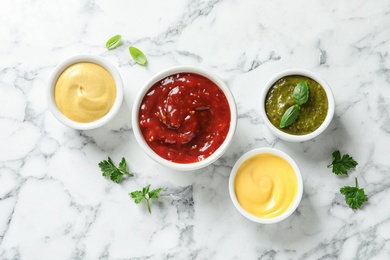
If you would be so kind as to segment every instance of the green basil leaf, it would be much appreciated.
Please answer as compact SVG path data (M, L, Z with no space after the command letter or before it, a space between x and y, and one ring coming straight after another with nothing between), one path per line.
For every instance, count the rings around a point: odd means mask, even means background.
M120 45L121 43L121 35L116 35L112 37L106 42L106 48L110 50L114 49Z
M130 45L129 50L131 56L137 64L141 65L145 65L147 62L147 60L144 54L138 49L135 47L131 46Z
M305 104L308 100L309 96L309 89L307 83L302 81L303 82L299 82L295 88L294 87L293 96L294 102L299 105Z
M299 108L300 108L298 104L296 104L287 109L283 115L280 124L280 128L283 128L288 126L294 122L297 118L299 115Z

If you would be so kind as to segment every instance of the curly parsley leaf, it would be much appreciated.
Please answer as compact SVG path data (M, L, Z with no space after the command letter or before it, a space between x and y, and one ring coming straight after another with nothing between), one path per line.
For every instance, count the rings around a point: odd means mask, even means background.
M131 193L131 197L135 199L135 203L138 204L144 199L145 199L144 192L143 194L142 190L138 190L140 191L135 191Z
M119 163L119 167L116 167L111 158L109 157L108 156L108 160L104 160L99 163L99 166L102 172L102 175L109 178L113 181L117 183L120 183L124 175L134 176L134 174L129 173L127 170L127 166L125 158L122 158L121 162Z
M359 189L358 186L358 181L356 177L355 179L355 187L347 186L340 188L340 192L345 196L346 203L353 209L355 210L361 207L361 206L364 202L368 201L368 198L365 193L363 188Z
M141 190L134 191L129 194L134 200L136 204L138 204L145 200L147 204L148 210L150 214L152 213L151 210L150 201L157 198L159 193L162 191L162 188L158 188L151 191L150 192L150 187L151 185L150 184L146 186Z
M326 167L328 167L328 168L332 167L332 172L336 174L337 175L348 174L348 171L355 168L358 164L352 157L347 154L346 154L342 156L341 155L339 151L335 151L332 155L332 163Z

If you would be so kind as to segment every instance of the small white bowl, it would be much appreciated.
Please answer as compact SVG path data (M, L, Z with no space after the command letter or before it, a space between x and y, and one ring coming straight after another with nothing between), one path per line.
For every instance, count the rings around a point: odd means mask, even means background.
M300 142L307 141L316 137L322 133L329 125L333 119L335 108L335 102L334 98L333 93L327 82L320 77L314 73L310 71L302 69L291 69L280 72L268 81L263 90L261 95L260 102L260 112L263 119L268 128L272 131L271 132L281 139L292 142ZM327 115L323 123L314 131L308 134L302 135L295 135L286 133L282 131L273 125L266 114L265 107L266 98L267 94L272 86L280 79L286 76L290 76L293 75L300 75L305 76L312 79L320 84L325 91L328 101L328 108Z
M56 66L51 75L49 79L48 86L47 97L49 108L51 112L59 121L65 125L74 129L81 130L88 130L97 128L102 126L110 121L116 115L120 108L123 100L123 85L121 77L117 69L110 62L103 58L99 56L93 55L75 55L64 60ZM114 79L116 87L116 98L114 103L112 107L108 113L103 117L98 120L92 122L84 123L77 122L70 119L63 114L59 109L56 104L54 94L55 86L58 79L62 72L70 66L81 62L88 62L97 64L103 67L111 74Z
M138 94L133 105L132 116L132 124L135 137L138 143L146 154L155 161L166 167L176 170L185 171L197 170L211 164L223 155L228 148L233 138L237 124L237 110L234 98L228 86L218 77L212 73L198 67L192 66L176 66L162 71L150 78L142 88ZM138 117L139 117L139 111L141 103L145 95L152 86L157 82L171 75L181 73L186 73L186 72L200 75L209 79L217 85L223 92L229 104L231 118L230 121L230 127L227 135L224 141L216 151L204 160L192 163L178 163L170 161L160 156L152 150L145 140L140 129Z
M250 151L241 156L235 164L232 169L229 180L229 191L231 199L236 209L244 216L248 219L255 222L263 224L271 224L279 222L285 219L291 215L297 208L302 198L303 190L303 185L302 176L300 171L296 163L290 156L283 152L277 149L273 148L258 148ZM238 201L235 191L234 185L237 172L242 163L253 156L266 153L275 155L283 159L289 163L292 167L297 178L298 188L296 197L294 201L287 210L280 215L276 217L272 218L261 218L254 215L248 212L242 207Z

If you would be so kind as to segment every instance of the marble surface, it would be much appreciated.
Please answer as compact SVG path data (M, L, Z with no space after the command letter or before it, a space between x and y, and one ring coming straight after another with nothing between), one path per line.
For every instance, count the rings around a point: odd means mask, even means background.
M331 259L390 259L390 159L390 2L386 0L326 1L322 0L304 1L196 0L178 1L89 0L51 1L16 0L2 2L0 13L0 259ZM222 158L206 168L192 172L176 172L158 165L142 152L133 135L130 116L132 102L143 84L154 74L173 65L195 65L214 72L228 84L237 102L239 117L235 140ZM61 60L76 54L95 54L106 58L118 68L125 84L125 100L118 115L108 126L89 131L75 131L59 123L49 111L45 97L50 73ZM240 215L231 202L228 191L228 180L232 166L242 154L256 147L274 147L286 152L295 159L303 174L304 192L301 204L293 215L278 225L262 225L251 222ZM274 74L289 68L305 68L317 73L330 84L336 99L335 117L328 129L316 139L302 143L289 143L274 137L266 127L259 113L259 98L264 85ZM102 177L98 163L109 156L117 163L124 155L134 176L116 184ZM352 155L360 164L348 177L337 177L327 167L334 149ZM370 199L360 210L352 211L338 191L340 187L353 184L356 176ZM164 192L152 205L152 215L148 213L145 205L136 205L127 194L146 185L164 188ZM146 54L149 62L146 68L135 64L128 52L129 45L135 45ZM124 42L119 48L109 51L104 48L106 40L116 34L121 34Z

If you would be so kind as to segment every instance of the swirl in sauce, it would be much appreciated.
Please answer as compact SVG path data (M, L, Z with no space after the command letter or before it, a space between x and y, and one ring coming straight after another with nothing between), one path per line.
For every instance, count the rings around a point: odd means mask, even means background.
M225 139L230 127L230 111L228 102L222 90L212 81L200 75L192 73L182 73L171 75L156 83L150 88L144 97L141 104L139 114L139 124L143 135L147 143L157 154L166 159L178 163L190 163L203 160L208 157L217 149L218 149Z

